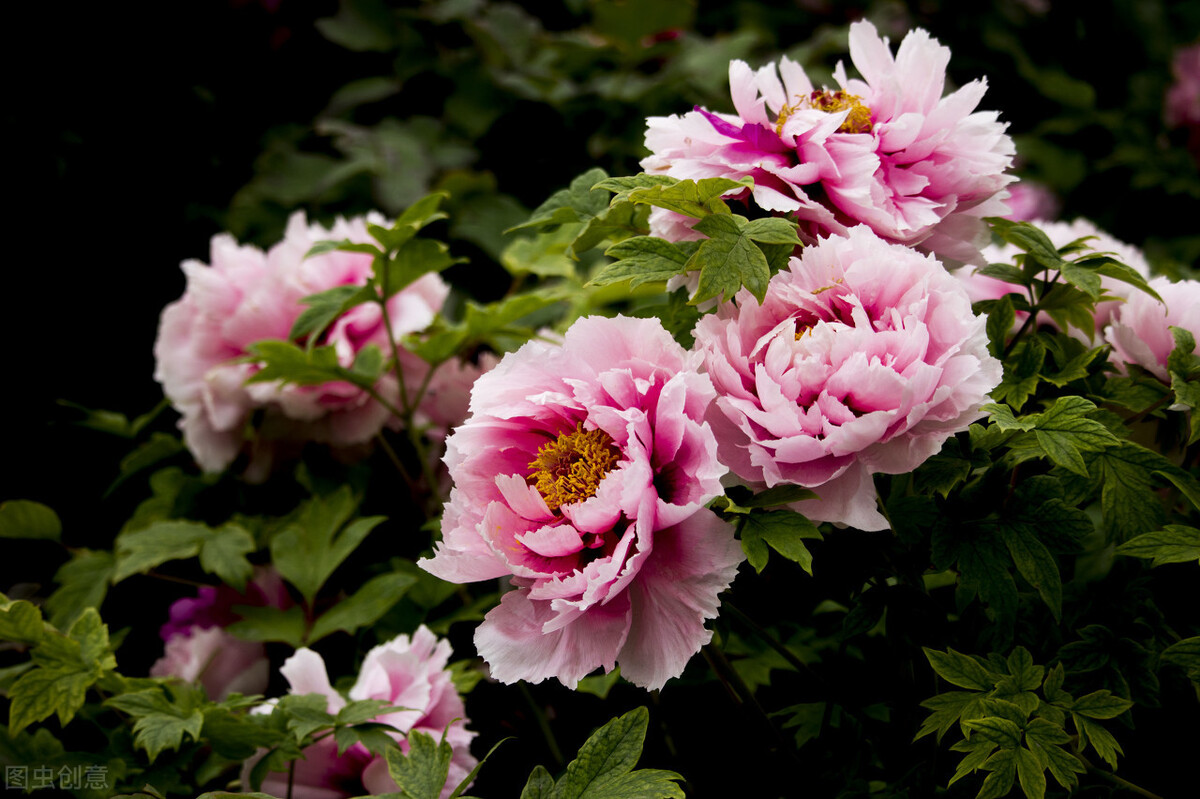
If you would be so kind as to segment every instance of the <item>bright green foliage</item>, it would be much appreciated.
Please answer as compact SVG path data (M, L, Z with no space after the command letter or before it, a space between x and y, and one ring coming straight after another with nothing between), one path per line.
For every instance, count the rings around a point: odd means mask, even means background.
M195 741L200 740L205 717L200 707L203 701L201 689L177 683L119 695L106 700L105 704L130 715L136 720L133 729L137 747L144 750L152 762L165 749L179 749L185 734Z
M61 725L67 725L84 704L87 690L116 665L106 628L95 609L89 608L78 617L65 634L41 621L40 613L30 604L22 601L12 602L0 595L0 638L24 642L30 646L32 668L24 671L9 688L9 734L14 735L29 725L55 715Z
M431 364L436 365L448 360L457 353L476 345L494 342L501 336L516 337L523 341L533 336L533 328L516 324L522 319L563 298L562 293L554 288L519 294L498 302L485 305L467 301L462 321L453 323L437 320L424 333L407 338L404 343L406 348Z
M429 734L414 730L408 735L409 751L406 755L397 749L389 750L386 755L389 774L401 789L406 799L438 799L446 781L453 752L452 747L444 739L437 744Z
M946 681L965 690L941 693L921 703L931 711L915 738L935 734L938 741L957 724L964 738L951 746L951 750L964 753L950 784L982 769L987 773L976 799L1005 797L1017 782L1028 799L1041 799L1046 793L1046 770L1061 787L1071 789L1087 767L1081 756L1088 744L1114 769L1121 750L1115 739L1097 720L1113 719L1131 708L1133 703L1101 689L1076 699L1062 689L1065 674L1061 664L1049 670L1034 663L1027 649L1018 646L1005 660L994 654L988 661L951 650L942 652L925 648L925 654L935 672ZM1073 737L1064 727L1069 719L1076 731Z
M595 732L581 747L576 757L567 767L565 774L555 782L549 773L540 766L534 769L521 795L521 799L680 799L685 795L675 781L683 779L675 772L634 768L640 757L648 723L648 712L643 706L612 720Z

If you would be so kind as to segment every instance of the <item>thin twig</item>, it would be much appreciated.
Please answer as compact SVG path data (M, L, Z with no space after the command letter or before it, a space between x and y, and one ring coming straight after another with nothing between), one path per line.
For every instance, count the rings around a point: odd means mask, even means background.
M1132 792L1147 799L1164 799L1164 798L1114 774L1097 767L1081 754L1076 754L1087 769L1088 773L1092 774Z

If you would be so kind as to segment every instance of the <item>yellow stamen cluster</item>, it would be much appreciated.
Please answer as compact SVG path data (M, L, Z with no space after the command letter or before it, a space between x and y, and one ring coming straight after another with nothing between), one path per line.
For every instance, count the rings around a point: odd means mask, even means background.
M588 499L595 494L603 477L617 465L620 455L610 436L602 430L586 430L580 422L572 432L560 434L555 440L544 445L539 449L536 459L527 464L531 470L526 480L540 492L551 512L557 510L560 506Z
M838 128L838 132L849 133L870 133L873 128L870 109L862 103L860 97L841 91L827 91L814 91L807 96L798 96L795 105L786 105L780 110L775 127L776 133L780 135L786 122L795 111L806 107L829 113L836 113L849 110L843 124Z

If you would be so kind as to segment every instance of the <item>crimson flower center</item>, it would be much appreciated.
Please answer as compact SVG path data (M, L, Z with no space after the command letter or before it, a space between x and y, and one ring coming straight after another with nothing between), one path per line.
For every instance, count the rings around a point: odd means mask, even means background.
M582 423L578 423L574 431L561 434L554 440L540 447L536 458L528 464L530 471L526 479L541 494L550 510L554 511L563 505L582 501L594 496L603 477L617 465L620 454L611 437L601 429L585 430Z

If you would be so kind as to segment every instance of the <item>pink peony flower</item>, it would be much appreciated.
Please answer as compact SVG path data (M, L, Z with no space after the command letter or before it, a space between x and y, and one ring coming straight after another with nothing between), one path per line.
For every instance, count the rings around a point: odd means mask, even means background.
M772 279L761 307L744 288L735 299L699 321L694 334L719 397L709 415L719 440L721 461L756 489L790 483L814 489L820 499L798 502L797 509L814 519L874 530L887 528L887 520L878 512L871 473L906 473L937 452L947 438L981 416L980 407L1001 378L1001 364L988 354L984 317L972 315L969 299L959 283L934 258L885 241L862 225L808 248Z
M1143 253L1134 246L1113 238L1088 220L1080 218L1068 223L1034 219L1030 221L1045 233L1055 247L1061 248L1078 239L1092 237L1086 246L1091 252L1111 254L1117 260L1131 267L1147 280L1150 276L1150 267ZM962 281L972 302L1000 298L1009 293L1021 293L1020 287L970 270L961 270L955 273ZM1101 275L1101 286L1112 299L1098 302L1095 307L1095 333L1101 333L1121 303L1134 295L1145 294L1130 284ZM1001 246L990 245L982 252L989 263L1011 263L1022 251L1014 245L1005 244ZM1018 311L1017 325L1021 324L1027 314ZM1039 323L1054 324L1048 317L1044 317ZM1081 252L1069 257L1076 258L1086 253ZM1079 333L1086 340L1086 335Z
M255 694L266 690L269 678L269 663L263 643L242 640L225 631L226 627L241 618L234 609L235 605L286 608L293 603L278 573L268 568L259 568L243 594L227 586L200 588L196 597L181 598L171 605L168 622L161 628L160 634L165 643L163 656L152 665L149 674L156 677L176 677L202 685L210 698L218 702L232 693Z
M1014 179L1005 173L1015 150L995 112L974 112L987 86L978 80L942 98L949 51L920 28L907 34L895 56L870 22L850 25L850 55L864 80L848 78L841 63L835 73L840 90L816 90L802 68L785 57L754 72L741 60L730 64L730 87L736 115L714 113L698 107L685 115L648 119L646 145L653 153L641 162L644 170L684 179L754 177L753 202L766 211L793 214L808 241L864 223L888 241L912 245L956 261L982 263L978 251L988 240L982 216L1006 214L1004 187ZM658 213L653 231L674 239L680 236L678 222Z
M1200 336L1200 281L1186 280L1173 283L1163 276L1150 281L1150 286L1163 298L1165 305L1144 292L1134 291L1112 316L1111 323L1105 331L1105 337L1120 361L1141 366L1165 382L1170 382L1170 375L1167 368L1168 358L1175 346L1170 326L1180 327Z
M1009 210L1005 218L1014 221L1049 220L1056 217L1060 209L1060 202L1057 196L1043 184L1031 181L1021 181L1010 186L1007 203Z
M348 694L350 700L380 699L405 709L383 714L372 720L395 726L401 734L392 734L403 751L408 752L407 734L416 729L440 741L443 735L454 751L442 797L448 797L477 764L469 749L475 733L466 729L465 708L446 668L452 648L422 625L412 636L402 635L369 651L364 660L357 679ZM296 761L291 796L295 799L336 799L368 793L372 795L398 792L399 787L389 776L385 760L356 743L339 756L336 743L331 735L304 749L304 759ZM322 656L304 647L289 658L280 669L293 694L321 694L327 698L327 711L335 715L347 702L331 685ZM288 774L271 772L263 781L261 791L279 797L288 796ZM260 753L243 764L242 786L249 787L249 772L264 753Z
M421 567L443 579L457 583L510 576L513 587L477 628L474 642L496 678L506 683L555 677L570 688L598 666L610 670L619 663L623 677L652 690L681 673L690 657L712 638L703 621L718 614L718 593L730 585L742 556L731 529L703 506L722 491L720 479L726 470L717 460L717 442L703 417L714 395L710 380L698 372L699 355L686 353L654 319L590 317L573 323L561 346L532 341L507 356L472 388L471 417L448 438L446 460L454 486L443 519L443 539Z
M305 310L301 298L341 285L364 285L372 272L370 254L335 252L304 258L318 240L341 239L368 243L367 220L386 225L381 217L338 219L331 229L307 224L302 211L291 216L284 239L265 253L253 246L240 246L227 234L212 239L211 266L192 260L183 263L188 285L182 298L164 308L155 347L157 381L182 417L180 424L187 445L206 472L226 469L247 445L247 428L254 410L265 411L254 452L258 474L265 472L274 443L316 441L343 448L367 442L394 418L365 391L343 381L314 386L282 386L277 383L244 384L259 367L239 361L252 343L266 339L286 339L296 318ZM371 343L390 353L380 308L369 302L344 313L326 332L321 342L335 346L341 364L351 366L357 353ZM389 300L389 312L396 337L425 328L439 312L449 289L436 274L427 274ZM419 385L428 367L413 356L402 358L406 384ZM376 390L395 404L399 394L395 375L390 373L381 378Z

